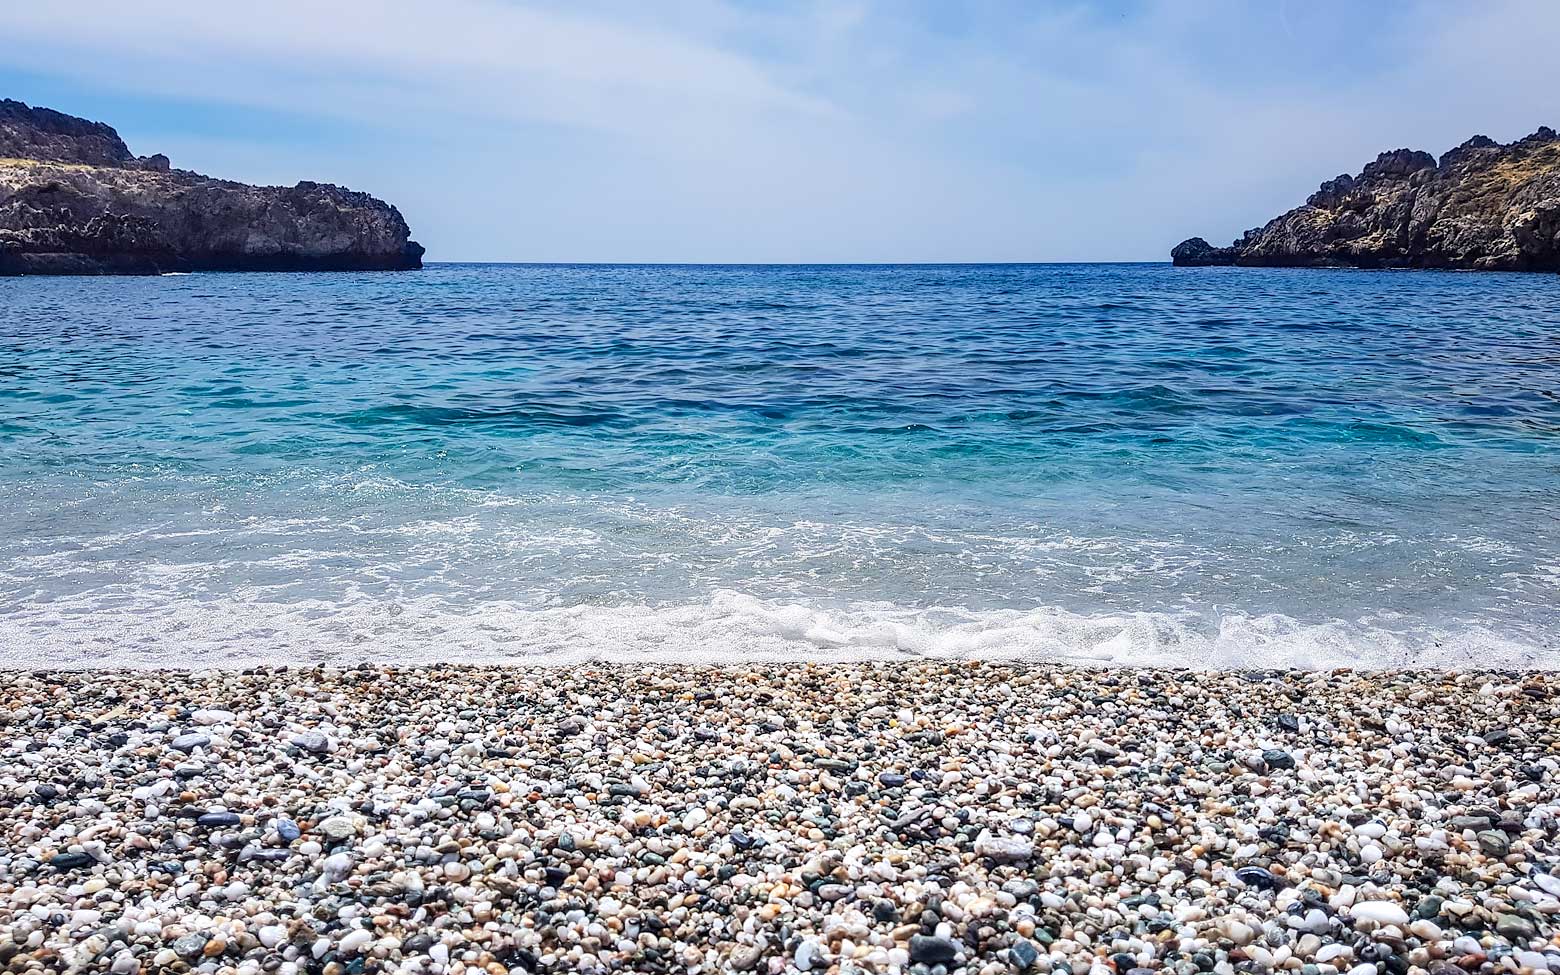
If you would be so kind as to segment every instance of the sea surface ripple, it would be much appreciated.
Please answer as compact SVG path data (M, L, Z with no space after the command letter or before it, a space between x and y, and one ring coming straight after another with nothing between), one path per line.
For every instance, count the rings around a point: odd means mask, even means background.
M371 660L720 660L967 656L1209 666L1555 666L1560 638L1560 279L1539 275L1173 268L1162 265L840 266L604 266L435 265L419 273L0 280L0 661L13 666L173 666Z

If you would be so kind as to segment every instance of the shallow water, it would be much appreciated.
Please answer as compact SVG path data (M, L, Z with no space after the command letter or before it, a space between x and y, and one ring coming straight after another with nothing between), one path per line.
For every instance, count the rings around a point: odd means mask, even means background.
M1171 268L1163 265L828 267L442 266L416 273L0 280L0 650L9 665L172 665L368 659L724 659L930 655L1191 664L1554 666L1560 619L1560 278L1533 275Z

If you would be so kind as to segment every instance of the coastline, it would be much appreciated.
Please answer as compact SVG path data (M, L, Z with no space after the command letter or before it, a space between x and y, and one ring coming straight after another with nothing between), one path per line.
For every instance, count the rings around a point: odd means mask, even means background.
M972 663L798 664L738 666L388 667L179 671L8 671L4 692L4 857L0 861L0 963L18 971L403 972L652 971L1071 972L1293 970L1308 975L1560 971L1560 678L1546 672L1350 671L1198 671Z

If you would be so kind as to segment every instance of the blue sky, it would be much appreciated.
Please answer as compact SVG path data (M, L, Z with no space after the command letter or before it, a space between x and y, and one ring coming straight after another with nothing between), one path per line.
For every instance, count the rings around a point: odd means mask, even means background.
M1222 242L1298 203L1323 179L1358 168L1382 149L1410 146L1438 153L1477 132L1505 141L1560 120L1560 4L1545 0L1484 0L1480 3L1184 0L1107 3L901 0L813 3L666 0L654 4L485 0L278 0L256 5L80 0L71 4L0 4L0 94L111 122L138 153L165 152L181 167L254 182L326 180L369 191L397 203L434 260L617 261L946 261L1159 260L1186 235Z

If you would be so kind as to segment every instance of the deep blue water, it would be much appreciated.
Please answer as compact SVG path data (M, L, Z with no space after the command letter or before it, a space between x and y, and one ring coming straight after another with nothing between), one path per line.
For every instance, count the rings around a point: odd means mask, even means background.
M0 647L12 663L239 663L247 660L701 658L969 655L1215 664L1555 664L1560 615L1560 278L1536 275L1173 268L1164 265L771 267L442 266L416 273L0 280Z

